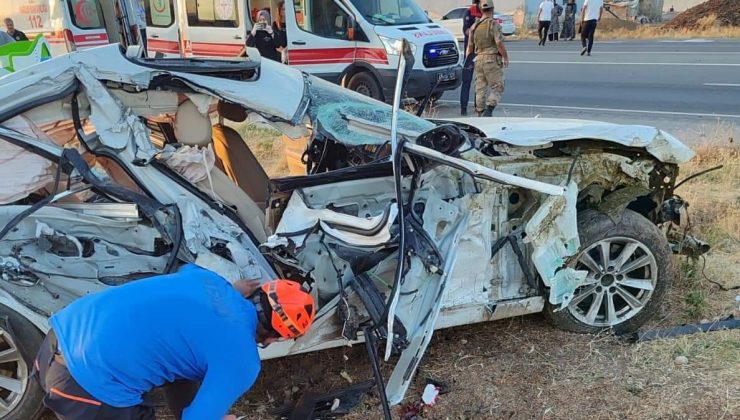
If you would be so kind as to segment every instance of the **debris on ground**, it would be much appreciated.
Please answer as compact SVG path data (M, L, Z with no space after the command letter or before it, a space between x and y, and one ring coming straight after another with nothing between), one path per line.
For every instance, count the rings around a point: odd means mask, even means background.
M436 404L438 396L439 396L440 390L439 388L432 384L427 384L425 388L421 398L423 403L428 406L432 406Z
M710 0L684 11L662 27L668 29L681 30L686 29L690 30L697 29L701 29L710 19L713 14L716 18L712 23L717 26L740 26L740 1L736 0Z
M689 324L668 328L651 330L644 332L638 332L630 335L631 340L635 342L644 342L664 338L673 338L703 332L707 332L740 329L740 319L736 319L732 314L722 319L709 322L704 322L697 324Z
M676 364L683 365L687 365L689 362L688 358L685 356L679 355L681 356L677 356L674 360Z

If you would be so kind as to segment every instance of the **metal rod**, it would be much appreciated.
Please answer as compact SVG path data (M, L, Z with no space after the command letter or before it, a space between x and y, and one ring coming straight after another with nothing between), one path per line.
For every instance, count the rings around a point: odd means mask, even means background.
M385 388L385 384L380 370L379 361L379 357L377 351L377 343L373 332L372 332L370 327L364 327L363 330L366 348L371 361L372 368L381 402L381 404L385 420L392 420L389 403L388 402ZM392 341L389 337L388 342Z

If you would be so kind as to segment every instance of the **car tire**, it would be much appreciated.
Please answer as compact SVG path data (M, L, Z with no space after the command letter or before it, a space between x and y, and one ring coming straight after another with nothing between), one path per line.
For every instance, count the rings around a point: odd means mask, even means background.
M381 87L373 75L367 72L359 72L351 77L347 85L347 88L354 91L383 102L383 95Z
M37 352L43 342L43 335L32 323L16 312L0 304L0 354L8 355L13 353L11 349L15 350L17 358L0 363L0 374L5 379L22 380L22 393L13 392L0 385L0 398L4 399L11 409L6 411L0 408L0 419L22 419L35 420L39 417L43 409L43 400L44 394L36 378L30 377ZM6 381L2 382L7 386Z
M610 328L617 335L635 331L656 314L675 275L672 253L665 237L653 223L638 213L627 209L614 219L596 210L585 210L578 214L578 225L582 251L576 257L571 265L580 270L588 271L587 283L576 289L573 299L567 308L556 310L559 306L546 303L544 313L556 326L564 330L580 333L596 333ZM606 253L608 264L601 264Z

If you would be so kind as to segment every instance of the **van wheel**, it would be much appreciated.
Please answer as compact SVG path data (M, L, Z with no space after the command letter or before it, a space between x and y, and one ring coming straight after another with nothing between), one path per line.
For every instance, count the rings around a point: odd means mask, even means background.
M39 417L43 408L43 392L36 379L30 376L36 354L42 343L43 337L40 331L32 324L18 313L0 304L0 419L27 419L34 420Z
M382 101L383 97L382 91L380 86L376 79L369 73L365 72L360 72L351 77L348 83L347 87L352 90L377 100Z
M558 310L547 301L544 314L558 327L568 331L583 333L595 333L610 328L617 334L633 332L656 314L675 275L671 250L665 237L653 223L638 213L627 209L614 219L595 210L586 210L578 214L578 227L582 250L575 258L575 269L588 271L586 282L575 290L572 301L566 309Z

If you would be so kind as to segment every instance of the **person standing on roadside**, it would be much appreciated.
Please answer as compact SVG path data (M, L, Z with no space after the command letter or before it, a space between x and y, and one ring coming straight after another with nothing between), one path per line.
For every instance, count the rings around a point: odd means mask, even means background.
M504 39L501 28L493 16L493 0L480 0L480 7L483 17L470 29L470 40L467 51L468 55L476 53L475 62L476 85L475 94L476 110L479 116L490 117L496 106L500 103L504 90L504 74L503 69L509 66L508 53L504 44Z
M573 40L576 34L575 25L575 18L577 11L577 5L574 0L568 0L565 9L565 13L562 32L560 37L564 40Z
M563 9L559 4L558 6L557 0L554 0L553 4L553 8L551 16L551 22L548 33L548 37L549 41L559 41L559 33L561 28L560 19Z
M598 23L601 19L603 12L603 0L585 0L581 14L581 38L582 46L581 55L588 54L589 57L591 54L596 28Z
M539 45L544 46L547 40L549 30L551 22L552 16L552 12L554 7L553 0L543 0L539 7L537 18L538 22L538 27Z
M6 28L6 33L16 41L29 41L25 33L15 28L13 20L9 18L5 18L4 21Z
M482 16L480 8L480 0L473 0L473 3L465 13L463 19L464 49L464 63L462 77L462 83L460 99L461 111L461 116L467 116L467 109L474 72L474 65L475 53L467 54L471 28Z

